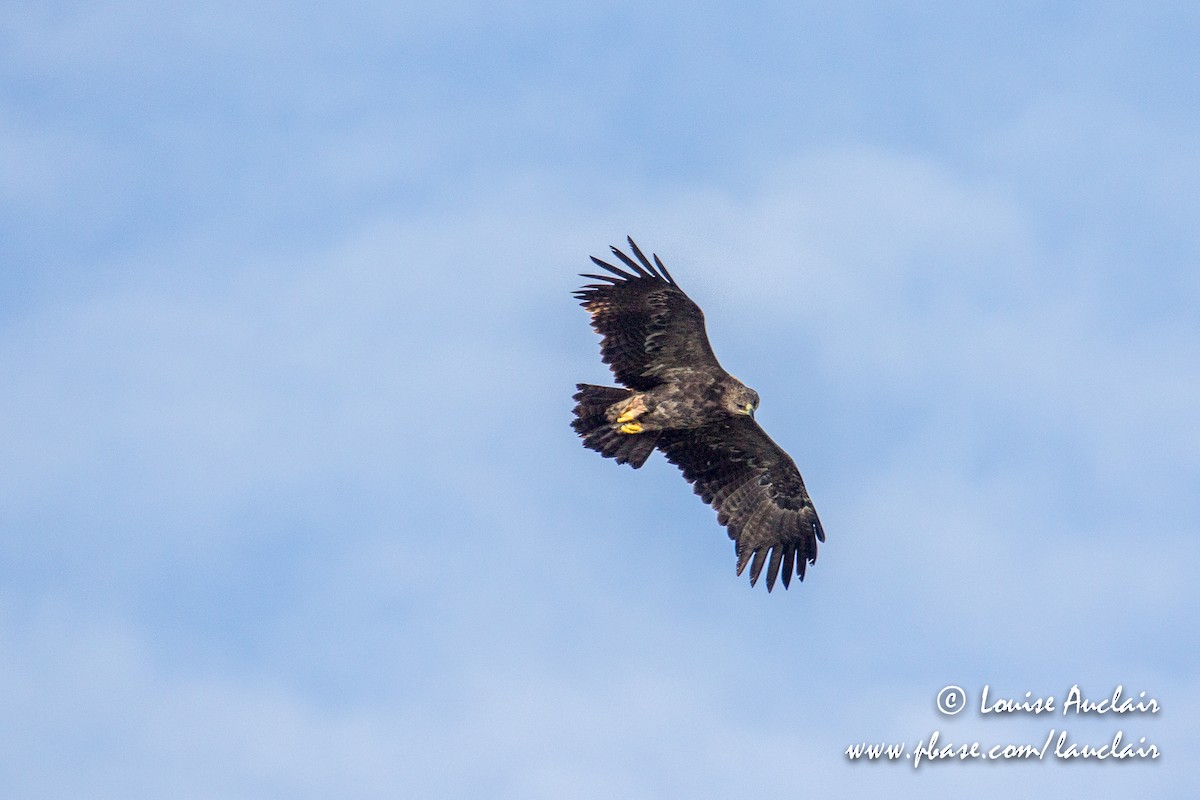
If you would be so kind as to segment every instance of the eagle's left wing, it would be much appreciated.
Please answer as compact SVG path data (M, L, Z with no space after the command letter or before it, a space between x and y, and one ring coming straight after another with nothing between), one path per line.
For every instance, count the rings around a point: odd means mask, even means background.
M730 416L727 420L697 429L663 431L656 446L678 467L699 496L717 510L719 523L725 526L736 545L738 575L749 565L751 585L755 584L766 562L767 566L766 586L770 592L782 565L783 587L788 588L793 572L803 581L807 564L816 562L818 540L824 542L823 528L794 461L748 416Z
M615 247L610 249L628 270L621 269L595 257L591 260L609 274L586 274L582 276L605 282L585 286L574 294L592 317L592 326L603 338L601 344L602 360L609 365L618 381L629 388L642 392L671 379L672 371L695 372L721 370L707 339L702 310L677 286L657 255L650 262L630 237L628 241L636 261Z

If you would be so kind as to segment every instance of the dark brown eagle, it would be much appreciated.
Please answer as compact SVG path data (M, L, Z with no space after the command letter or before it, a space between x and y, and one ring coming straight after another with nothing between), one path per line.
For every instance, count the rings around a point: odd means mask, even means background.
M752 416L759 403L758 394L722 370L708 342L702 311L678 286L656 254L651 264L630 237L628 242L636 261L612 246L612 253L629 271L592 257L592 261L610 274L581 276L604 282L587 285L574 294L591 315L593 329L602 336L601 355L624 388L578 384L572 426L588 448L638 469L657 447L705 501L713 506L735 545L738 576L750 564L750 583L754 586L765 564L767 590L771 591L782 567L783 586L788 588L793 572L803 581L807 564L816 562L818 540L824 541L824 532L795 463L757 424Z

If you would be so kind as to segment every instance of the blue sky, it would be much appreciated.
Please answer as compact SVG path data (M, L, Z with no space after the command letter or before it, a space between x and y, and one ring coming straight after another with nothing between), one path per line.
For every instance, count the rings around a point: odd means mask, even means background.
M711 4L300 4L16 3L0 9L0 706L0 781L18 798L618 797L847 796L900 792L932 797L1123 794L1194 797L1200 694L1196 579L1200 517L1200 138L1199 15L1191 4ZM771 595L734 576L733 550L712 514L659 456L637 473L584 451L568 427L574 382L608 382L587 317L570 296L588 259L629 234L662 257L705 314L721 362L764 397L757 419L797 459L829 535L805 583ZM856 742L1038 743L1055 727L1088 744L1145 737L1164 753L1156 763L851 764L842 753ZM1103 717L939 715L933 699L946 684L1013 697L1147 691L1163 713Z

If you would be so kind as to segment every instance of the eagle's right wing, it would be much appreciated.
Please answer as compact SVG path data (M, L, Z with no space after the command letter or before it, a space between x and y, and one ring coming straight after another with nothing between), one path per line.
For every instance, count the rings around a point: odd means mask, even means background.
M606 282L586 286L574 293L591 315L593 328L603 337L601 342L602 360L609 365L619 382L631 389L645 391L669 379L672 370L712 371L721 369L708 342L702 310L677 286L656 254L652 265L630 237L628 241L637 262L613 246L611 251L632 273L593 257L592 261L612 275L586 274L582 276Z
M784 588L788 588L793 572L803 581L807 564L816 562L818 540L824 541L824 532L795 462L748 416L731 416L726 420L701 428L664 431L656 444L670 462L678 466L697 494L718 511L718 518L736 544L738 575L749 565L751 585L755 584L766 562L768 591L772 590L781 566Z

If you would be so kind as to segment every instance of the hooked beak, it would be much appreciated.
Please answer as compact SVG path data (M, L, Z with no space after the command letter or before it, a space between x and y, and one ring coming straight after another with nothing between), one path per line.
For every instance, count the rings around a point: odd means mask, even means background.
M755 409L753 403L747 403L743 408L743 413L753 418Z

